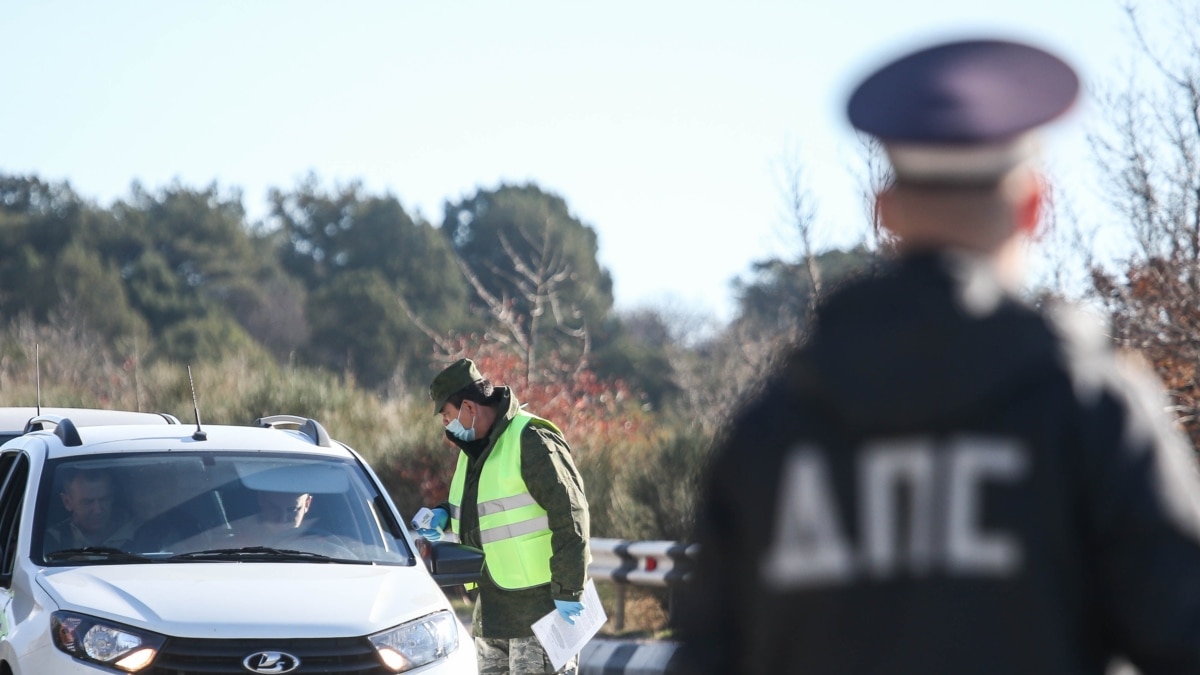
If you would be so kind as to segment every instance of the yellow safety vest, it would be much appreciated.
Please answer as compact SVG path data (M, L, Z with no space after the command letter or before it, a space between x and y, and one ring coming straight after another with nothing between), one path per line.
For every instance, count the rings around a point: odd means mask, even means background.
M553 423L525 412L518 412L497 440L483 466L478 485L477 507L481 541L485 555L486 567L493 581L501 588L515 590L550 583L551 534L547 513L530 495L521 473L521 433L532 420L562 434ZM453 531L460 532L460 514L469 457L461 451L449 491L450 521Z

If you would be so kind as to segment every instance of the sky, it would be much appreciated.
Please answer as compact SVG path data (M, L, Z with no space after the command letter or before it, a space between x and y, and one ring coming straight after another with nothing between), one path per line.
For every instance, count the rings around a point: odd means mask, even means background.
M845 99L858 80L889 57L938 39L994 36L1028 41L1061 54L1079 70L1087 87L1109 79L1134 43L1117 0L907 0L710 2L705 0L507 1L162 1L0 0L0 58L6 65L0 111L0 172L68 182L79 194L104 206L128 195L135 180L152 192L173 184L240 190L250 220L266 219L269 189L289 190L311 172L328 188L359 180L370 193L391 192L410 211L440 224L444 204L505 183L533 183L564 198L574 215L598 233L600 262L612 273L617 310L670 307L727 319L734 309L731 280L749 275L753 261L795 253L784 215L782 167L799 165L817 213L817 245L847 247L866 237L861 145L844 118ZM1090 101L1086 97L1073 115L1049 130L1047 143L1070 169L1088 162L1082 132Z

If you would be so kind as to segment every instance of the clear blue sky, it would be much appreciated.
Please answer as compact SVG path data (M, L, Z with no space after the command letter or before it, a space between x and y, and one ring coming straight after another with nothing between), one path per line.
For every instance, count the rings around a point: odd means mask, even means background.
M711 2L691 0L356 2L301 1L113 2L0 0L0 56L6 66L0 114L0 171L70 182L78 192L104 205L127 194L135 179L154 191L177 179L190 186L238 187L251 218L265 217L268 188L289 189L311 170L328 186L359 178L371 192L391 191L408 208L440 223L443 202L501 182L533 182L564 197L574 213L599 233L601 262L613 273L618 308L671 304L727 317L730 307L729 281L756 260L786 252L777 166L790 154L803 162L819 211L822 245L847 245L865 230L856 171L861 151L843 116L844 101L856 78L894 52L937 38L986 35L1029 40L1060 52L1078 67L1089 84L1111 78L1133 43L1116 0L915 0ZM1055 140L1071 161L1085 162L1080 119L1088 114L1086 103Z

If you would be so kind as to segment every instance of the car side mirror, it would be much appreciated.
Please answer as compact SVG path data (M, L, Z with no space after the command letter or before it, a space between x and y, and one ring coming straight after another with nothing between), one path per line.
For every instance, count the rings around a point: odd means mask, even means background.
M439 541L430 543L429 555L426 561L434 580L442 587L453 586L477 582L481 577L484 558L484 553L481 549L454 542Z

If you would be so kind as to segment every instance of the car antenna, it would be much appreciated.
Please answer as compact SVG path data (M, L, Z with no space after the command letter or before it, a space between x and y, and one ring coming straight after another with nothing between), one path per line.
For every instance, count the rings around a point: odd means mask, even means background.
M192 436L193 440L200 441L207 440L207 434L201 428L200 416L198 408L198 404L195 392L190 364L187 369L192 398L195 418L197 427Z
M41 416L40 401L40 347L39 343L35 343L35 380L36 386L36 407L37 415Z

